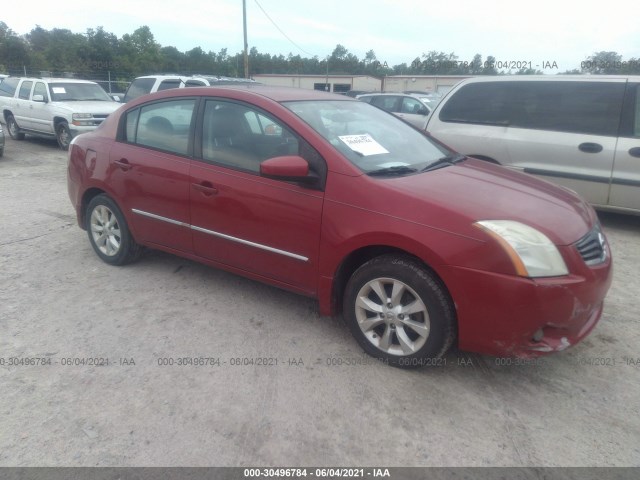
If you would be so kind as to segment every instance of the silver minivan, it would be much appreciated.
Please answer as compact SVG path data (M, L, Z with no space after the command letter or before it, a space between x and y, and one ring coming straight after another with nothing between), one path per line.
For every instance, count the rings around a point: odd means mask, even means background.
M514 76L473 78L462 81L447 94L428 119L426 130L436 138L465 154L507 166L542 177L565 186L579 193L597 208L640 213L640 76L586 76Z

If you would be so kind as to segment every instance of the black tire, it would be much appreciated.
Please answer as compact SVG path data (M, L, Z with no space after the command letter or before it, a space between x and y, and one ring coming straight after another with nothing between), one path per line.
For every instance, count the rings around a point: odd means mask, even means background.
M7 129L11 138L15 140L24 140L25 136L24 132L20 132L20 129L16 122L14 116L11 114L7 114L6 121Z
M90 243L98 256L105 262L111 265L125 265L138 259L143 249L135 241L129 230L122 212L114 201L104 193L93 198L88 204L85 214L85 224Z
M351 332L366 353L391 365L402 368L414 368L440 365L438 361L452 346L456 333L456 320L453 306L447 291L438 278L418 261L404 255L388 254L370 260L357 269L347 283L344 298L344 317ZM380 291L387 297L383 299L375 291Z
M59 147L63 150L68 150L72 137L67 122L62 121L56 125L55 130L56 128L56 137Z

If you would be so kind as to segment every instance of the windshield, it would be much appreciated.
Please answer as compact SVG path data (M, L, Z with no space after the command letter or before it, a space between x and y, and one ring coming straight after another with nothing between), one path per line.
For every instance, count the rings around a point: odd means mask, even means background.
M450 156L454 153L433 142L423 134L389 113L363 102L357 101L297 101L282 103L312 127L348 159L366 173L388 169L398 174L406 174L421 170L445 156Z
M52 83L50 86L50 93L52 101L113 101L104 90L98 84L90 83Z

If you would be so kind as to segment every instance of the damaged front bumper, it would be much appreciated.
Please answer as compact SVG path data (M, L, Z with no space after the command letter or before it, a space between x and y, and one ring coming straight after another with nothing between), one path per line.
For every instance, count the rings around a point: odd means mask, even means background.
M455 304L458 318L458 347L463 350L503 357L534 357L560 351L578 343L591 332L602 315L604 299L612 281L612 266L610 257L598 266L587 266L577 252L570 247L565 247L564 256L572 274L560 277L534 279L451 266L445 268L440 272L449 289Z

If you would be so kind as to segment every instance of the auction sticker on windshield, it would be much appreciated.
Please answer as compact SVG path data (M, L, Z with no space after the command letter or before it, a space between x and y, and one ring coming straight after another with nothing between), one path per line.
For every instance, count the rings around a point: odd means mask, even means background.
M337 137L355 152L365 156L380 154L385 154L389 153L386 149L375 140L368 134L363 134L359 135L346 135Z

